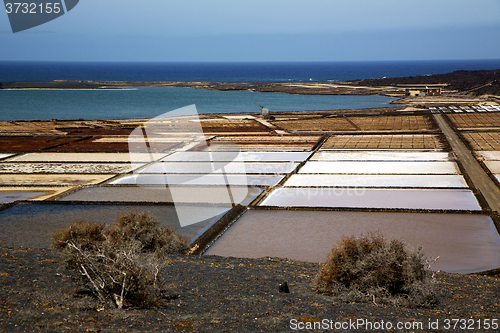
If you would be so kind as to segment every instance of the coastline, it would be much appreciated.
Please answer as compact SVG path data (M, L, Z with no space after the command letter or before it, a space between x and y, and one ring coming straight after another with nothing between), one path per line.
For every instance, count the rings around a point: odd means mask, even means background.
M29 81L8 81L0 82L0 89L121 89L139 87L180 87L209 90L226 91L276 92L289 94L306 95L376 95L397 98L392 104L432 105L442 103L446 104L455 103L478 103L485 101L500 102L500 84L497 74L500 70L492 70L488 71L456 71L452 73L394 78L368 79L340 82L323 82L319 81L303 82L296 81L282 82L204 82L194 81L190 82L176 81L115 81L81 80ZM408 97L407 92L409 86L437 85L443 88L440 96Z
M180 87L211 90L228 91L278 92L292 94L315 95L381 95L391 97L404 96L404 89L398 89L376 88L352 85L345 83L323 83L317 82L311 83L295 82L264 82L192 82L170 81L145 82L141 81L108 81L78 80L72 81L56 80L54 81L13 81L3 82L3 89L110 89L114 88L118 89L132 87Z

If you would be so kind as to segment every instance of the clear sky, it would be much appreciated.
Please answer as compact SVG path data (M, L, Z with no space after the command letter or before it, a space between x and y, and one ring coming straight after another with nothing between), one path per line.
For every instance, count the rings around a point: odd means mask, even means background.
M356 60L426 60L449 59L500 59L500 0L424 0L418 1L396 0L140 0L80 0L79 4L68 13L48 23L16 34L12 33L6 12L0 12L0 60L137 61L333 61Z

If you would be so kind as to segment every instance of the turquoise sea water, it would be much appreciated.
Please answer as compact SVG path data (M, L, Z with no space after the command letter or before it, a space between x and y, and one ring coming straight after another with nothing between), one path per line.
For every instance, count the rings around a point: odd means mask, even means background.
M165 87L143 87L130 89L70 90L0 90L0 120L13 120L88 119L114 119L155 117L161 114L188 105L195 104L200 114L218 113L260 112L261 105L275 112L281 111L328 110L337 109L366 108L387 106L393 99L381 96L338 96L316 95L293 95L281 93L260 93L248 91L215 91L187 88Z

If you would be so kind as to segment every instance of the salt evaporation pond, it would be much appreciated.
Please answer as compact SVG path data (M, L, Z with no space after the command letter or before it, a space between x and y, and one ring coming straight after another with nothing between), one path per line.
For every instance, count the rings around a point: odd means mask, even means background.
M500 237L490 217L482 215L462 214L355 212L305 211L266 210L249 210L237 221L206 251L204 255L215 255L247 258L276 257L313 262L324 262L333 247L344 236L358 235L370 232L379 232L389 239L395 238L404 239L409 247L414 248L422 246L427 257L440 259L432 265L432 269L465 274L500 268Z
M392 162L361 162L339 161L334 162L310 161L305 164L299 171L300 174L316 174L320 173L325 174L459 174L458 168L454 162L441 162L429 161L423 162L419 161L407 162L400 161Z
M45 163L35 162L19 162L13 163L9 162L0 163L0 173L23 173L27 174L40 173L47 173L54 174L52 173L67 174L111 174L126 173L131 171L136 168L142 166L138 164L133 165L129 163L75 163L73 162L65 163L43 162Z
M0 203L8 203L16 201L25 200L31 199L46 195L51 193L51 191L12 191L10 190L6 191L0 190Z
M0 185L7 186L17 186L21 185L30 186L36 185L37 186L72 186L81 185L98 184L115 176L111 174L104 175L100 174L2 174L0 181Z
M324 188L282 188L274 190L260 205L265 206L290 207L319 207L342 208L373 208L396 209L419 209L442 210L482 210L473 193L468 190L448 190L438 189L434 190L420 189L377 189L355 188Z
M308 158L312 153L300 152L240 152L238 155L238 160L245 162L300 162ZM207 152L177 152L162 159L162 161L169 162L186 162L190 161L194 162L199 161L207 161ZM211 156L212 160L229 162L233 160L233 159L228 160L229 155L225 152L211 152Z
M284 186L295 186L300 187L304 186L315 187L403 187L426 188L467 188L467 185L463 177L458 175L345 175L315 174L294 174L285 182Z
M104 186L102 187L91 187L82 189L58 199L58 201L78 201L101 202L148 202L193 203L223 204L228 202L228 190L226 186L187 186L175 188L174 195L175 201L169 187L164 186L160 187L156 186ZM263 190L263 188L253 187L244 188L248 193L241 203L243 205L249 205Z
M284 176L259 175L257 176L238 174L210 174L201 176L196 174L186 175L179 175L175 174L171 175L157 175L142 174L138 175L125 176L109 183L115 185L156 185L160 184L179 185L227 185L273 186L279 183Z
M500 161L486 161L484 162L490 171L491 173L496 174L500 174Z
M500 161L500 151L476 151L475 153L480 159L487 160L491 160Z
M79 152L77 153L29 153L11 158L9 161L24 162L130 162L130 153L83 153ZM134 161L150 162L150 154L134 154Z
M445 161L449 160L449 153L443 152L398 152L393 150L389 151L333 151L321 150L312 156L311 160L326 161Z
M246 163L234 162L223 163L215 162L208 163L204 162L169 162L167 163L156 163L148 166L138 171L138 172L143 173L157 174L177 173L181 174L185 173L192 174L200 173L204 174L214 172L237 173L260 174L286 174L292 172L299 163L269 163L247 162Z
M155 216L162 225L175 228L180 235L191 242L197 238L219 219L225 213L231 208L227 207L213 206L208 205L204 206L198 205L192 206L191 211L193 218L198 218L201 222L181 228L176 213L174 206L126 205L92 205L88 204L82 205L54 204L18 204L10 208L0 211L0 241L3 246L21 246L37 248L49 248L52 234L75 221L91 221L99 223L113 223L119 215L133 210L147 212ZM213 217L206 219L207 215Z

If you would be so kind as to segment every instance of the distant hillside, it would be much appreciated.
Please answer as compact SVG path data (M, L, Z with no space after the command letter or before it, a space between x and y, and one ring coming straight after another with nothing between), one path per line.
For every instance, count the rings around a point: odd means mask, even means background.
M466 71L455 71L451 73L410 77L371 79L353 81L352 84L366 86L385 86L403 84L441 84L445 83L449 86L445 89L453 90L457 90L461 92L469 92L474 95L482 95L486 94L495 95L500 95L500 84L499 79L500 73L500 69L496 70Z

